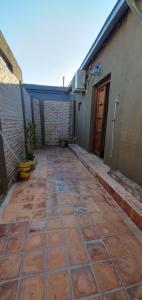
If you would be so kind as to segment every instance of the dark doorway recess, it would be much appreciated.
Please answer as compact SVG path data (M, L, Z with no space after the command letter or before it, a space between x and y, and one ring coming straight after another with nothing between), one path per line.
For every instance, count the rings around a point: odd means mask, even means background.
M93 101L92 112L93 116L92 125L92 152L98 156L102 158L104 157L105 142L106 132L107 117L108 109L109 94L110 86L110 76L109 76L95 86L95 90L93 94Z

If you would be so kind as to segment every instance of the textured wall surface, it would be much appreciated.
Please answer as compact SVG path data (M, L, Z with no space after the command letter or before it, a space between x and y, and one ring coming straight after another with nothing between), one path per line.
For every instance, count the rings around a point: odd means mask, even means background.
M0 118L2 130L5 137L9 145L15 153L18 159L24 157L25 151L25 147L24 143L25 139L24 134L23 117L22 104L21 95L21 91L18 79L10 71L5 63L0 56ZM16 166L17 162L16 159L4 140L4 150L8 179L8 183L12 182L15 178L16 172ZM27 119L30 120L31 118L31 112L30 97L25 89L23 95L24 93L25 110Z
M18 157L24 156L24 138L23 117L22 108L21 95L19 83L16 77L9 70L6 65L4 61L0 57L0 118L1 122L2 130L6 138L9 145L14 151ZM9 182L13 180L15 176L16 168L16 160L4 141L4 150L6 162L8 178Z
M36 131L35 129L36 137L36 144L37 148L42 146L41 137L41 125L40 110L40 100L36 99L31 100L33 101L33 109L34 121L36 125Z
M45 132L45 144L48 145L57 145L59 144L59 140L63 138L70 141L71 139L71 102L59 101L44 101L44 112Z
M45 145L59 145L59 140L61 139L65 139L69 141L71 141L72 127L72 105L70 101L63 101L45 100L33 99L33 103L34 121L36 124L36 141L37 147L41 147L42 145L42 141L43 129L41 134L41 127L43 128L44 126L44 137ZM42 106L43 111L41 113L41 107L40 102Z
M27 89L23 88L24 105L25 109L25 113L26 121L30 121L32 120L32 116L31 103L31 99L29 93L25 90Z
M93 129L93 121L92 114L95 120L96 90L98 84L107 76L111 74L110 88L108 109L104 159L105 163L115 170L119 170L129 178L141 184L142 184L142 102L142 85L141 81L142 75L142 57L141 53L142 45L142 36L141 32L142 28L142 24L131 11L129 12L119 24L118 26L97 55L92 63L92 69L97 63L101 62L102 66L102 71L100 75L91 77L87 87L87 91L83 97L76 95L76 108L79 102L82 102L81 110L76 109L76 134L78 144L87 150L90 150L90 145L93 140L94 131L90 136L92 126ZM119 104L117 107L115 126L113 133L114 142L112 147L112 122L116 97L119 97ZM142 9L142 0L138 1Z

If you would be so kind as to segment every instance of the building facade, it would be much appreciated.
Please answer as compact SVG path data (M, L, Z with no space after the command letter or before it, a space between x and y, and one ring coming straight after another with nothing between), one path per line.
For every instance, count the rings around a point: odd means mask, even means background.
M22 73L20 68L15 58L8 45L1 32L0 33L0 131L0 194L0 199L2 199L3 194L8 190L8 186L10 186L16 177L16 171L17 161L25 156L25 142L24 123L24 119L23 106L27 107L30 97L27 92L23 87L22 82ZM30 109L26 109L25 114L25 118L31 119L31 113Z
M137 17L135 13L131 11L125 1L118 1L103 27L101 31L87 55L79 70L86 70L86 75L85 92L74 92L75 108L75 138L77 143L88 151L100 156L111 169L118 170L131 179L142 185L142 92L142 87L141 83L142 73L142 57L141 53L142 45L142 20ZM142 1L138 1L139 8L142 9Z

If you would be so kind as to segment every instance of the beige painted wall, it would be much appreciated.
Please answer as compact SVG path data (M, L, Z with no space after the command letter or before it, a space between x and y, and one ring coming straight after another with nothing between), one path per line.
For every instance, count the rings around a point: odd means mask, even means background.
M86 94L82 97L77 95L75 100L78 102L82 101L82 109L80 112L76 111L76 130L77 140L80 145L89 150L90 140L90 131L91 109L92 101L95 101L94 93L95 85L111 72L111 81L108 112L106 137L104 161L111 167L114 169L118 169L127 176L138 183L142 184L142 104L142 21L138 20L136 16L130 11L106 43L95 59L93 65L99 62L102 62L102 74L99 76L91 76L89 84ZM114 136L114 146L111 158L111 144L112 120L115 100L118 95L120 98L120 102L118 106L115 125Z

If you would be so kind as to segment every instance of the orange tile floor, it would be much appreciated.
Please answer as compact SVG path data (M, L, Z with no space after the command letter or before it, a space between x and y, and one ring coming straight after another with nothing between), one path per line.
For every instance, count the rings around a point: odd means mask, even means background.
M14 187L8 203L1 214L0 223L0 300L70 300L76 299L109 300L142 299L142 235L140 231L110 196L69 149L51 148L37 152L38 163L29 180L25 182L19 182Z

